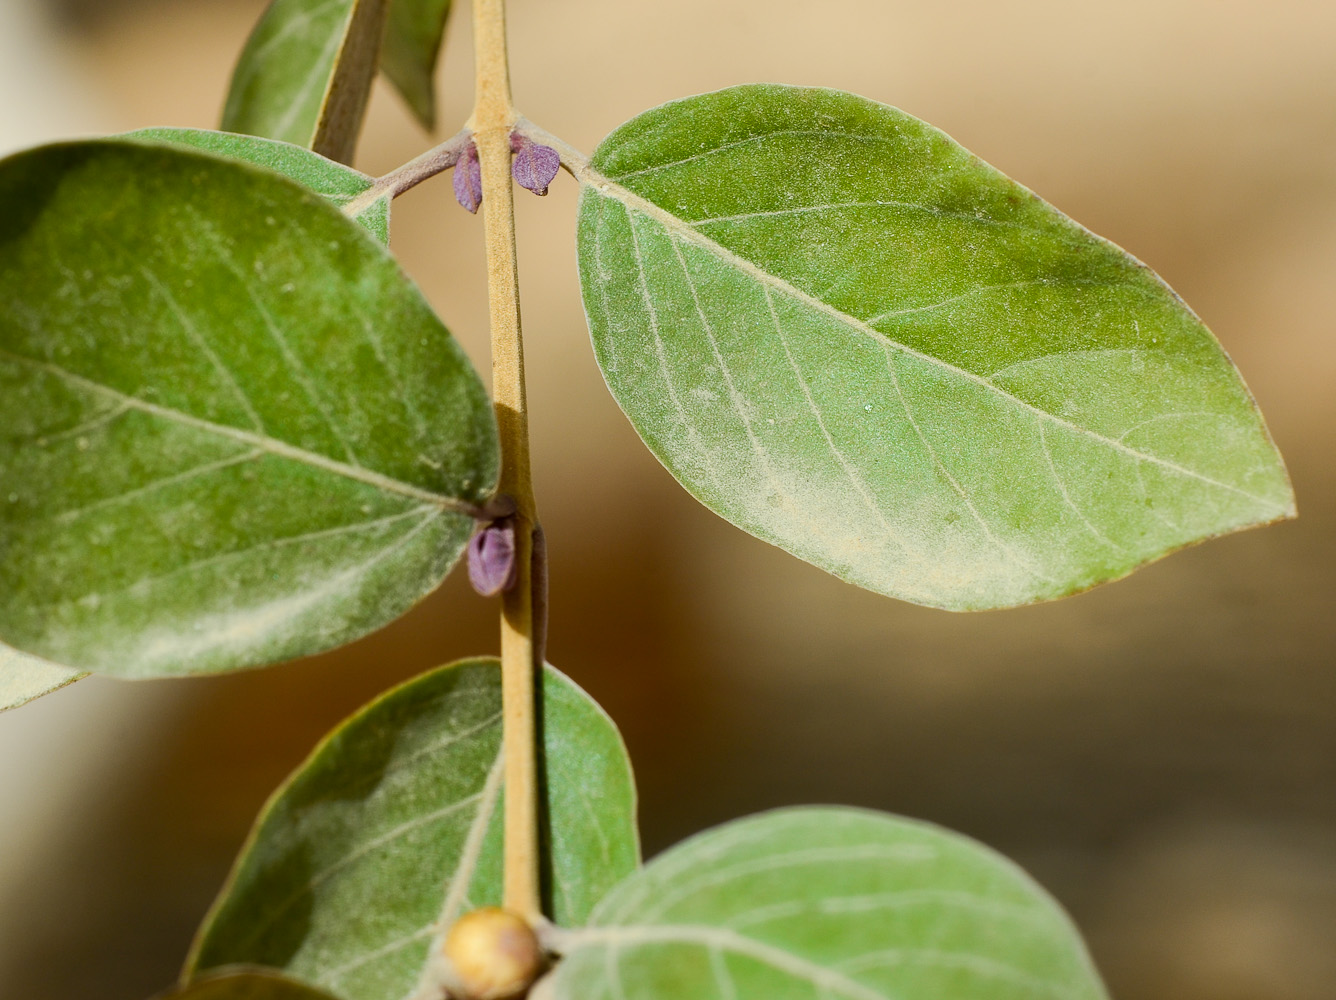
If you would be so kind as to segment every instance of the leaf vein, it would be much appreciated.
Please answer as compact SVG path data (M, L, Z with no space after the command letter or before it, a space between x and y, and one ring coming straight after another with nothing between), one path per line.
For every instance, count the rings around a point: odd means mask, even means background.
M277 457L295 461L383 491L406 496L445 509L472 515L477 508L463 500L438 494L361 467L355 467L276 439L200 418L172 408L157 405L100 384L47 361L31 358L0 347L0 357L29 365L86 390L105 395L124 402L135 409L168 421L255 446Z
M668 231L703 249L758 281L860 332L878 342L937 366L952 376L973 384L1078 435L1089 438L1140 461L1158 465L1172 472L1242 496L1277 511L1285 509L1285 504L1252 493L1156 455L1138 450L1091 429L1076 424L1028 402L982 376L899 342L859 319L800 289L786 280L765 271L752 262L734 253L651 201L622 186L585 163L577 162L571 165L578 179L604 196L615 200L656 222Z

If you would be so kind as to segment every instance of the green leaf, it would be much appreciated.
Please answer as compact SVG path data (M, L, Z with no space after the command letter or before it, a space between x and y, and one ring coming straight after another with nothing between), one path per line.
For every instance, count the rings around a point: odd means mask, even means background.
M179 128L150 128L124 134L118 138L137 141L154 141L198 149L228 158L242 160L263 166L282 174L323 196L344 209L356 199L353 217L367 228L383 244L389 244L390 193L370 201L367 194L375 185L373 178L304 148L285 142L246 135L206 130Z
M18 707L36 698L59 689L81 678L84 674L54 665L0 645L0 712Z
M271 970L256 968L237 967L204 977L179 989L162 995L158 1000L332 1000L329 995L283 976Z
M812 807L774 812L731 823L693 838L652 861L601 901L586 929L562 933L563 961L534 995L561 1000L663 1000L686 997L749 1000L1101 1000L1106 994L1075 929L1060 908L1015 865L977 843L930 825L854 809Z
M437 115L434 77L452 0L389 0L389 9L381 55L381 70L399 91L423 127L429 130L434 129Z
M258 821L229 881L197 939L186 974L233 962L250 962L276 967L348 1000L399 998L412 992L451 921L463 912L501 900L502 832L500 801L502 786L500 673L495 659L479 659L439 669L390 692L337 728L273 797ZM581 924L597 901L638 864L634 785L624 747L609 717L567 678L548 667L541 687L546 806L551 836L546 861L552 916L562 924Z
M388 0L273 0L249 37L233 73L222 120L223 130L267 137L307 147L340 162L351 162L376 69Z
M749 85L667 104L623 125L600 146L583 176L578 247L584 298L596 353L611 391L655 455L703 503L731 522L854 584L918 603L958 610L986 609L1057 598L1124 575L1149 560L1206 537L1294 515L1286 474L1247 389L1210 332L1155 274L1117 247L1095 236L931 127L895 109L836 91Z
M495 422L484 389L456 343L384 249L326 200L267 170L167 146L101 140L44 147L0 162L0 550L0 642L70 668L134 676L220 671L278 661L340 645L391 621L440 583L471 535L473 508L493 491L498 461Z

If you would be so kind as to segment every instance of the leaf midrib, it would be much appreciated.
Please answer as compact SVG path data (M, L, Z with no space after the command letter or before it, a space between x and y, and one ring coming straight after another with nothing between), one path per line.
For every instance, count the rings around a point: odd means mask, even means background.
M49 362L19 354L0 347L0 357L37 368L78 387L113 398L128 407L168 421L191 427L256 447L274 456L298 462L383 491L400 495L447 510L471 515L477 512L477 507L460 498L443 495L368 469L351 465L268 436L209 421L175 409L154 404L103 385Z
M1242 496L1282 513L1288 508L1283 502L1260 496L1167 459L1143 451L1058 416L1015 395L984 377L894 339L776 275L766 271L705 235L677 216L603 174L587 162L571 163L572 171L581 184L624 205L657 222L674 235L710 253L758 281L831 317L875 341L936 366L952 376L972 382L1036 416L1140 461L1148 462L1175 473Z

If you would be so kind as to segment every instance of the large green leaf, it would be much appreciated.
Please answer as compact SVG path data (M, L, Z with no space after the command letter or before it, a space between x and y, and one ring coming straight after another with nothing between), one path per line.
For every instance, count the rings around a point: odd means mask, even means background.
M64 666L132 676L226 670L312 653L353 639L394 619L440 582L472 533L472 507L493 491L498 464L495 422L483 388L457 344L383 248L326 200L267 170L167 146L105 140L45 147L0 162L0 577L0 641Z
M727 520L855 584L919 603L959 610L1009 606L1078 592L1198 539L1294 514L1288 479L1248 391L1207 328L1153 272L1118 248L1088 232L933 128L897 110L837 91L749 85L679 101L645 113L612 133L583 171L579 232L580 271L595 350L609 387L649 447L688 490Z
M389 243L390 192L378 197L366 195L375 186L373 178L304 148L290 143L253 136L207 130L179 128L150 128L124 134L121 139L162 142L199 149L229 158L242 160L264 166L290 178L345 208L356 199L353 216L384 244Z
M36 698L59 689L85 676L77 671L69 670L17 652L4 646L0 646L0 712L18 707Z
M267 969L238 967L209 975L163 995L157 1000L332 1000L329 995Z
M436 121L435 72L451 6L451 0L389 0L389 11L382 44L381 70L400 92L418 120L427 129L435 128Z
M988 1000L1101 1000L1106 994L1075 929L1057 905L1014 864L970 840L929 825L853 809L805 808L763 814L699 835L652 861L599 904L587 928L561 934L565 957L535 995L558 1000Z
M498 663L487 658L444 667L390 692L336 729L269 802L196 943L187 974L238 961L273 966L349 1000L398 1000L412 991L446 928L462 911L501 903L502 847L501 689ZM550 841L545 860L552 916L565 925L581 924L599 898L637 867L634 788L626 753L612 721L569 680L548 667L542 685L544 784Z
M250 36L234 70L222 119L223 130L275 138L310 148L340 162L350 163L376 71L388 0L273 0Z

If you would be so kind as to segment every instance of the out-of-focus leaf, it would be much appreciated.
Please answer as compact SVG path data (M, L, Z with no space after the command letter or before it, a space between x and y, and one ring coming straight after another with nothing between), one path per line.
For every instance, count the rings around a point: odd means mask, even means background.
M285 977L272 970L250 967L235 967L206 976L161 996L156 1000L333 1000L330 995Z
M36 698L64 687L86 675L79 672L56 666L0 645L0 712L18 707Z
M383 247L325 199L267 170L194 151L120 140L46 146L0 162L0 564L0 641L63 666L133 677L215 671L274 662L339 645L393 620L440 582L472 534L472 508L494 490L498 460L494 418L485 391L463 353Z
M362 196L374 186L374 178L299 146L277 140L234 133L182 128L149 128L125 134L121 138L138 141L155 141L199 149L229 158L242 160L267 167L326 197L342 208ZM388 191L384 196L368 202L353 217L367 228L383 244L388 244L391 198Z
M1283 466L1243 381L1208 330L1157 276L1122 250L1093 235L928 125L890 107L837 91L749 85L667 104L633 119L606 139L582 174L578 259L595 351L609 387L648 446L689 491L723 518L853 583L917 603L958 610L1002 607L1063 596L1124 575L1144 563L1202 538L1293 515L1293 499Z
M381 55L381 70L401 94L423 127L430 130L436 126L435 72L451 7L451 0L389 0L389 9Z
M388 0L273 0L249 37L233 73L222 120L223 130L267 137L304 146L340 162L351 162L376 70Z
M348 1000L383 1000L412 994L446 928L464 911L501 902L502 867L501 687L498 661L483 658L438 669L381 697L335 730L268 803L197 940L186 974L237 961L273 966ZM638 862L634 786L623 744L612 722L593 701L563 675L548 667L542 683L543 782L548 820L545 871L552 917L566 926L582 924L598 899L635 869Z
M856 809L802 808L762 814L704 833L659 856L602 900L586 928L562 933L563 959L534 995L555 1000L674 1000L680 998L747 1000L1103 1000L1106 994L1075 929L1057 905L1014 864L975 842L932 826Z

